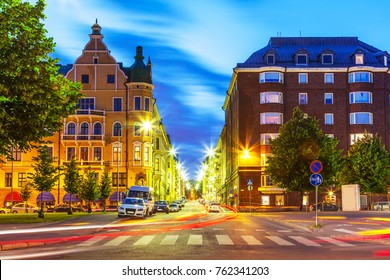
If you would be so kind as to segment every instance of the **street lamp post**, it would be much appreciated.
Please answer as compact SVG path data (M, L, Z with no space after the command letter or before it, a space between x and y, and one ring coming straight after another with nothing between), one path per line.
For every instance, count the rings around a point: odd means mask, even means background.
M120 144L120 138L121 130L118 130L118 137L117 154L117 209L119 213L119 158L120 152L119 154Z

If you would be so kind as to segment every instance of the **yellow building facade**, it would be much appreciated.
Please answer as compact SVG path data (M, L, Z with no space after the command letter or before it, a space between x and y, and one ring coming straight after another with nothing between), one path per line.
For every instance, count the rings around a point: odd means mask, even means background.
M103 41L100 25L96 22L92 27L92 32L80 56L71 65L61 66L59 72L69 79L82 84L82 92L84 96L79 102L79 107L74 113L63 120L63 129L48 140L51 142L48 146L59 167L69 163L74 156L79 167L81 176L90 168L97 173L98 182L107 167L113 181L113 191L106 205L116 205L118 200L122 199L129 187L133 185L144 185L152 188L155 199L164 199L171 200L181 195L180 189L176 174L176 163L175 156L170 152L172 148L169 136L166 132L153 95L154 86L152 82L152 65L150 59L145 65L142 47L137 46L134 64L126 68L116 61ZM21 153L15 150L13 160L5 159L4 163L0 163L0 202L6 206L21 201L20 194L21 187L28 182L27 174L34 171L31 166L33 157L37 154L35 150L27 153ZM61 176L56 187L49 194L45 194L46 203L55 204L67 202L69 194L65 193L64 189L63 176ZM38 203L39 192L34 192L28 202Z

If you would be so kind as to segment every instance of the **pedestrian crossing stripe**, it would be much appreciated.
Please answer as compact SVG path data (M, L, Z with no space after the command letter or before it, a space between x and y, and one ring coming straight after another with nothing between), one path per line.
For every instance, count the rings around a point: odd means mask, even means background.
M289 236L283 237L270 235L269 235L263 237L281 246L296 246L296 243L311 247L320 247L326 244L334 245L340 247L350 247L355 245L329 237L317 237L313 240L300 236ZM250 235L240 235L240 241L234 242L229 235L217 234L215 237L218 245L242 245L242 239L247 245L254 246L259 246L266 245L263 240L259 240L258 237ZM105 236L96 236L89 239L76 245L85 247L94 245L99 242L106 242L101 246L110 247L120 246L130 239L132 239L132 236L118 236L110 240L104 241L110 236ZM181 235L173 235L167 234L157 243L162 246L171 246L176 245ZM132 244L134 246L146 246L157 240L156 235L147 235L141 237ZM206 245L202 234L193 234L188 236L187 245L197 246L198 245ZM296 242L294 243L286 239L290 239Z

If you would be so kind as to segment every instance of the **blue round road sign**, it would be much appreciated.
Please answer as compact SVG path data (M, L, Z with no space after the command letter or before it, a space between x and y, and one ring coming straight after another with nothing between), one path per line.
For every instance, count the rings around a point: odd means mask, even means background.
M310 165L310 169L312 173L316 174L321 172L323 167L322 162L318 161L319 160L314 160Z
M310 184L314 186L318 186L322 184L323 178L321 174L312 174L310 177Z

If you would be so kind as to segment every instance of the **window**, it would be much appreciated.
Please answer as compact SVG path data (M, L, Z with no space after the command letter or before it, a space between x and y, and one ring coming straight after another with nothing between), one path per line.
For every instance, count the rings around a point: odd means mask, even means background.
M308 54L297 54L296 59L296 64L300 65L304 65L308 64L307 55Z
M26 185L27 179L26 173L18 173L18 187L24 187Z
M145 146L144 151L144 159L145 163L149 163L150 159L150 148L149 146Z
M75 147L67 147L67 161L71 161L76 155L75 151L76 151Z
M260 144L263 145L269 145L270 143L269 144L269 139L275 139L280 135L277 133L265 133L260 135Z
M299 101L298 99L300 105L303 105L308 104L308 98L307 93L299 93L299 99L298 97Z
M15 161L21 161L21 150L18 148L11 148L12 154L12 159L10 160Z
M112 185L115 186L125 186L126 184L126 173L122 172L119 173L119 185L118 182L118 172L114 172L113 170L112 175Z
M262 72L264 73L260 73L260 83L266 83L270 82L277 83L283 83L283 73L275 72Z
M324 83L329 84L333 84L334 82L334 74L332 73L325 73L324 76Z
M160 138L156 137L155 141L156 139L156 144L155 142L156 146L155 148L157 149L155 150L160 150Z
M102 135L102 124L98 122L94 124L94 130L93 128L94 134L95 135Z
M364 55L362 54L355 54L355 64L360 64L358 65L364 64Z
M160 158L156 157L155 160L155 171L160 171Z
M282 94L281 92L261 92L260 95L260 104L271 103L277 103L281 104L283 103L283 99Z
M113 100L113 111L122 111L122 98L116 97L114 97Z
M102 147L94 147L93 150L93 160L96 161L101 161L102 159Z
M84 122L83 122L80 127L80 135L88 135L89 133L88 134L89 127L88 123Z
M54 148L52 147L47 147L48 154L50 159L53 159L53 152Z
M113 127L113 136L122 136L122 127L121 123L117 122L116 122Z
M141 125L136 123L135 125L134 123L134 135L137 136L141 136Z
M141 110L141 97L137 96L138 97L134 97L134 110Z
M108 74L107 77L107 82L108 84L112 84L115 83L115 75L111 74Z
M368 72L354 72L349 74L349 81L350 83L361 82L368 82L372 83L373 78L372 77L372 73Z
M333 54L322 54L322 64L333 64Z
M5 187L11 187L12 183L12 173L5 173Z
M366 103L371 104L372 102L372 93L370 92L350 92L350 104L362 103Z
M282 124L283 115L282 113L270 112L268 113L261 113L260 116L260 124Z
M79 100L78 107L81 109L95 109L94 103L95 99L93 98L82 98Z
M144 107L145 105L144 110L146 111L150 111L150 98L146 97L145 96L144 104L145 102Z
M356 133L354 134L350 134L350 145L354 145L357 141L364 137L364 133ZM373 135L369 133L370 137L371 136Z
M276 64L275 63L275 55L273 54L267 54L267 64L270 65Z
M284 205L284 196L282 195L275 195L275 204L278 205Z
M137 146L134 146L134 161L141 161L141 147L139 145L135 145Z
M373 122L373 117L372 113L368 112L358 112L354 113L350 113L350 123L351 125L360 124L372 124Z
M333 113L326 113L324 117L325 117L325 125L332 125L334 124L333 117Z
M80 160L87 161L88 161L88 147L80 147Z
M301 84L307 84L308 82L308 74L306 73L299 73L298 76L298 82Z
M70 135L75 135L76 133L76 127L75 123L68 123L67 128L67 133L65 134Z
M83 74L81 77L81 81L84 85L85 84L89 83L89 75Z
M97 56L94 56L93 58L93 62L94 64L98 64L99 60Z
M117 144L113 146L113 162L116 163L121 163L122 154L121 156L122 151L122 147L117 142Z
M324 104L333 104L333 93L324 93Z
M261 175L261 185L262 187L266 187L273 186L272 180L271 179L269 175Z

